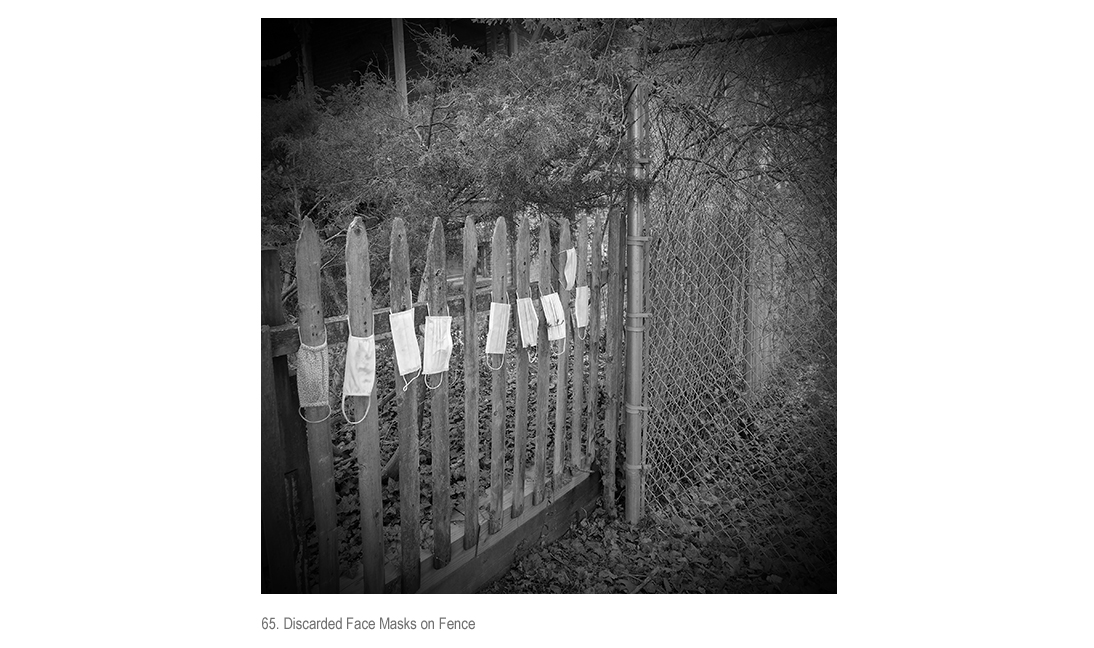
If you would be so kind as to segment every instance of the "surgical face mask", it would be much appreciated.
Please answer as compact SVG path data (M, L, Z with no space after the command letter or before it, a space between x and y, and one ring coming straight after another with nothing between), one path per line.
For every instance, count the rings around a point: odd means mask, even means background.
M423 375L429 375L447 372L449 368L449 362L453 346L451 331L451 316L427 316L425 321L424 358ZM436 387L430 387L427 382L427 387L434 389Z
M393 342L395 350L398 374L404 376L421 370L421 360L417 337L414 330L414 308L410 309L396 313L390 313L389 319ZM402 388L405 390L410 381Z
M575 296L574 311L577 328L582 328L588 325L589 314L590 286L577 286Z
M531 298L517 298L518 315L522 344L525 347L533 346L537 343L538 329L538 315L536 311Z
M505 352L510 313L510 304L492 302L490 312L488 333L486 343L486 348L485 352L488 354L504 354Z
M565 338L565 317L563 308L558 293L552 293L542 296L541 301L548 329L548 340L554 341Z
M326 420L330 415L329 392L329 365L327 344L324 340L322 344L313 347L301 343L297 356L297 383L301 418L310 423L317 423ZM328 410L325 417L316 421L309 421L303 413L303 408L327 406Z
M570 248L565 251L566 258L564 268L565 285L567 289L572 289L574 286L576 275L577 257L575 248Z
M375 383L375 336L359 337L349 335L347 341L345 370L343 383L342 412L345 419L350 423L354 425L363 421L368 412L368 408L359 421L351 421L345 412L345 401L347 396L357 396L370 397ZM371 397L367 406L371 407Z

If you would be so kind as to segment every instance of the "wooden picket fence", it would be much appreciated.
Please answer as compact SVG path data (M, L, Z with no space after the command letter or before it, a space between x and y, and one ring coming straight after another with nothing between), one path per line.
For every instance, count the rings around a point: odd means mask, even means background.
M304 592L302 529L307 519L314 519L318 546L318 592L472 592L502 574L522 550L563 535L576 515L590 511L602 493L605 508L614 512L616 442L622 398L623 246L620 214L615 208L607 216L608 245L602 245L604 219L598 217L590 233L586 217L578 219L577 243L573 246L568 219L560 220L558 246L554 249L546 219L539 229L539 273L532 290L529 219L521 218L511 265L506 220L498 218L492 231L490 288L477 291L478 236L470 216L464 223L462 295L448 295L444 230L440 219L434 220L417 303L411 293L407 232L403 220L393 219L390 241L390 307L374 308L371 291L368 236L361 219L354 219L347 232L346 255L347 315L322 318L319 239L312 221L304 218L297 246L296 270L299 311L297 324L286 323L280 301L281 278L276 250L263 250L262 407L263 592ZM355 425L361 517L362 563L357 580L340 579L334 464L330 423L334 418L303 424L296 412L296 392L286 359L301 345L342 344L349 335L391 337L387 314L415 307L416 328L429 314L463 316L463 466L462 521L453 525L450 443L453 433L447 372L429 398L432 463L432 551L421 551L420 471L418 451L399 451L399 560L385 565L379 417L382 406L395 407L400 449L419 448L418 395L420 379L405 388L396 380L394 398L383 399L375 387L371 398L348 396L345 410L352 420L365 417ZM515 344L515 399L506 402L509 356L490 356L491 371L489 438L489 484L484 511L479 502L479 366L482 361L476 314L489 311L490 301L512 303L509 338L519 340L516 299L532 297L539 312L534 423L529 421L531 368L528 348ZM576 286L590 286L589 324L580 334L575 331L569 292L561 278L559 255L572 246L578 251ZM546 320L536 297L558 291L567 315L566 340L548 342ZM325 406L303 409L309 422L324 418ZM505 449L512 443L511 480L505 482ZM606 386L600 386L602 345ZM525 465L529 442L533 443L532 463ZM600 317L602 299L607 299L605 322ZM602 268L602 250L607 247L607 268ZM548 452L554 458L548 478ZM564 448L568 422L570 445ZM603 391L606 407L598 406Z

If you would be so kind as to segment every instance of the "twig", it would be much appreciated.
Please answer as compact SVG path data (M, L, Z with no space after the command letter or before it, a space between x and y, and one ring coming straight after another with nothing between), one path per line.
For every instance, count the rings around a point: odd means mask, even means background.
M629 593L636 594L657 574L661 567L655 567L647 577L635 588Z

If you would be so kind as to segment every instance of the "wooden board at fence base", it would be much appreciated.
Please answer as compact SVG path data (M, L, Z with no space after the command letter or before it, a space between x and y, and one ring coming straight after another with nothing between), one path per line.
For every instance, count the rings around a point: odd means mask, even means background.
M421 557L421 586L418 593L473 593L505 574L514 562L539 544L552 542L562 537L574 521L590 514L595 508L601 487L600 473L594 469L588 473L578 472L574 479L554 492L552 498L536 504L531 503L533 488L524 491L524 512L518 523L511 523L495 535L481 534L478 542L469 549L464 548L462 530L455 526L452 540L452 558L448 565L440 569L433 568L431 555L423 553ZM388 565L386 592L397 590L399 575L394 565ZM341 592L346 593L360 593L362 585L360 578L343 581ZM511 493L507 492L505 509L512 509Z

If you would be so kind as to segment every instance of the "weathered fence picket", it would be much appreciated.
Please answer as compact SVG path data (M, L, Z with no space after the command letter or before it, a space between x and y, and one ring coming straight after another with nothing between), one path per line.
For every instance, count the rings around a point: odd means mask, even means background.
M585 372L584 363L587 330L579 333L577 329L576 316L572 316L569 323L572 327L573 352L572 369L572 379L573 391L571 421L571 438L575 448L573 469L584 469L586 463L582 449L583 425L583 405ZM578 218L578 228L576 248L576 272L575 287L586 286L586 250L588 242L588 229L586 216L582 215ZM570 312L576 313L576 298Z
M515 519L523 513L525 470L525 457L527 445L528 412L529 360L527 348L519 344L519 334L516 346L516 381L514 435L513 498L512 515ZM527 216L522 216L518 229L515 257L515 288L517 299L531 297L529 274L530 236ZM513 329L519 333L519 324Z
M378 428L378 393L374 386L372 396L349 396L346 400L347 412L356 423L355 428L358 469L359 502L361 514L362 553L365 593L381 593L384 587L380 442ZM369 337L374 335L373 305L370 275L370 253L367 232L362 219L358 217L353 220L347 232L346 249L346 273L348 320L349 329L359 337Z
M545 449L548 433L548 419L550 380L550 347L547 337L546 319L541 311L539 321L537 355L537 473L542 474L540 467L540 452L545 456ZM551 292L551 246L549 222L544 218L540 226L539 248L540 254L540 274L538 288L540 298ZM552 489L558 489L561 485L563 461L561 429L556 426L553 450ZM536 493L538 497L543 497L537 480Z
M401 587L404 593L417 591L420 584L420 531L419 434L417 416L417 378L402 377L395 380L396 399L400 444L399 483L400 505ZM413 307L411 295L408 244L405 223L401 218L395 217L392 223L389 260L390 266L390 290L391 312L401 312ZM410 384L401 385L404 379L410 379Z
M562 304L567 329L565 337L559 341L560 347L558 358L556 384L555 432L556 441L561 447L565 442L565 425L568 399L567 386L569 354L572 349L572 322L570 322L569 295L562 272L565 262L565 252L571 245L571 239L569 221L563 217L560 221L559 250L559 266L557 291ZM578 457L580 453L579 440L571 439L570 454L570 467L579 465ZM563 466L557 465L556 472Z
M600 330L600 294L601 278L602 222L598 212L594 220L592 235L589 314L587 336L589 343L589 366L588 370L589 392L586 415L586 469L596 460L596 431L598 419L599 373L599 351L601 339Z
M315 505L315 519L319 561L319 578L317 591L321 593L336 593L338 589L338 548L336 502L333 457L329 420L330 406L303 407L307 423L308 450L311 464L312 488ZM297 276L299 311L298 327L301 344L315 347L328 343L322 313L320 286L320 252L318 236L311 218L304 218L297 246Z
M478 493L479 471L479 371L477 323L475 307L476 269L478 254L478 237L475 224L471 216L467 216L464 226L463 249L464 275L463 279L464 299L464 406L465 432L464 456L465 476L464 529L463 548L468 549L475 547L479 537L479 506Z
M491 459L490 495L488 533L494 534L500 531L503 523L502 517L504 485L504 454L506 413L505 409L506 363L503 355L499 370L493 371L492 382ZM502 302L506 300L508 260L506 221L502 216L496 221L492 239L491 262L492 288L492 299L496 302Z
M434 536L434 568L440 568L447 564L451 557L450 514L450 447L448 407L448 371L441 373L439 384L434 388L431 380L425 384L432 392L430 412L432 439L432 512ZM449 316L446 297L447 287L447 262L443 226L440 218L435 218L427 247L429 273L427 279L427 305L430 316Z

